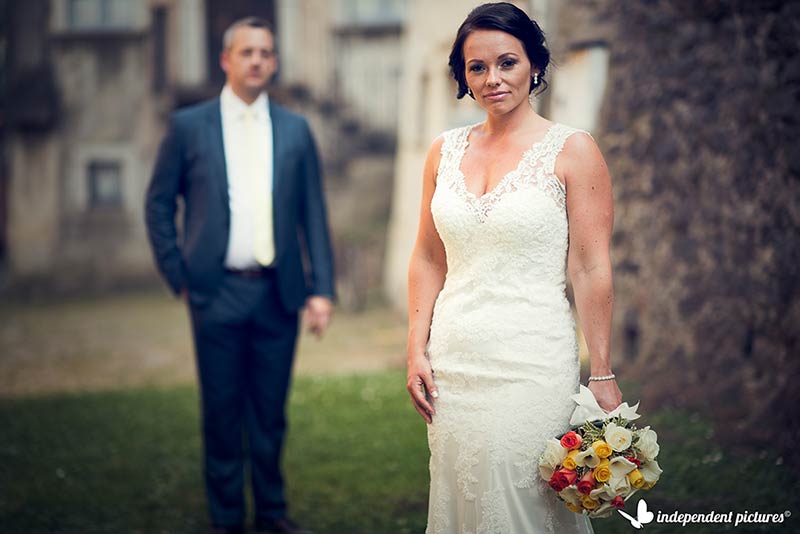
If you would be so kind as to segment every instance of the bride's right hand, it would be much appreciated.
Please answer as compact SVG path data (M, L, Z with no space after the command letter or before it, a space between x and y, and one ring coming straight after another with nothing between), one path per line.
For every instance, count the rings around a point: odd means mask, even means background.
M617 408L622 403L622 394L615 380L609 380L607 381L591 381L588 385L601 409L608 413Z
M433 379L433 372L428 359L425 355L421 355L409 358L407 370L407 388L411 397L415 408L429 425L432 421L432 417L435 413L432 399L438 398L438 392Z

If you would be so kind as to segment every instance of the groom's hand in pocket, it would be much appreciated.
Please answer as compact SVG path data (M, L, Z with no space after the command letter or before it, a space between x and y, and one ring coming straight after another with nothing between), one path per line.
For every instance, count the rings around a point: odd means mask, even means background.
M432 401L438 397L438 392L433 377L433 373L428 358L424 355L420 355L409 359L408 363L407 386L410 395L415 408L425 421L430 424L435 413L435 409Z

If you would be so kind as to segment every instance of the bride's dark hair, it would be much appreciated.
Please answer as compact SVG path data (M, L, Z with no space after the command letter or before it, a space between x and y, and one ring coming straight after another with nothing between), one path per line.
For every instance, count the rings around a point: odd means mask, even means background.
M450 73L458 83L458 91L457 98L461 99L468 91L465 74L465 59L463 53L463 48L466 38L475 30L498 30L510 34L521 41L531 64L539 68L539 84L534 84L532 78L529 93L540 86L540 92L547 88L547 83L544 78L550 61L550 53L546 46L544 33L536 22L528 17L526 13L512 4L505 2L483 4L472 10L459 28L449 58Z

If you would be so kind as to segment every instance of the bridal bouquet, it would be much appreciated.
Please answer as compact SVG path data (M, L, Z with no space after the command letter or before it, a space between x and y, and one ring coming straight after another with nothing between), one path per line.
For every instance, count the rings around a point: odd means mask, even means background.
M632 422L641 416L636 412L639 403L631 407L625 402L608 414L599 407L591 390L581 384L579 393L572 396L577 405L570 422L572 429L560 436L549 440L539 462L540 475L566 504L567 508L576 513L586 512L590 518L606 517L616 509L623 508L627 499L640 489L647 490L655 485L662 472L656 460L659 450L656 432L648 426L639 430Z

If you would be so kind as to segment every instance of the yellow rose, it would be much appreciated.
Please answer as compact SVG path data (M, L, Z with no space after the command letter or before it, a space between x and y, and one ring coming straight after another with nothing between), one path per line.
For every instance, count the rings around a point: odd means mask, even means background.
M604 483L609 481L611 476L611 472L609 468L610 461L607 459L603 459L600 463L594 470L593 474L595 479L600 483Z
M582 513L583 508L581 506L570 503L566 503L566 505L567 509L575 513Z
M644 485L645 481L643 476L638 468L629 472L627 476L632 487L636 489L640 489Z
M575 457L579 452L579 450L571 450L563 461L561 466L570 470L575 470L577 466L575 461Z
M581 505L588 510L593 510L597 508L600 504L600 502L592 498L587 495L581 496Z
M612 450L609 444L602 440L596 440L591 445L598 457L603 458L607 458L612 455Z

